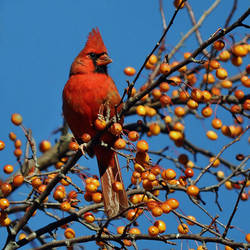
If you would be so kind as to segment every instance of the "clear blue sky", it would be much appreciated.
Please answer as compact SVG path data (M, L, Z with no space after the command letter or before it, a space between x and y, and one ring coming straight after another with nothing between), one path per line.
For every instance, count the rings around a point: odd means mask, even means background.
M32 129L33 134L38 143L44 139L54 140L55 136L51 135L52 131L60 127L62 123L61 96L62 90L67 79L71 62L82 48L91 29L98 26L113 62L108 71L115 81L121 94L126 85L126 77L123 73L123 68L129 65L139 69L148 54L152 49L162 33L162 24L158 1L129 0L125 1L105 0L84 1L48 0L39 1L23 0L1 0L0 5L0 111L1 116L0 131L0 139L6 141L6 150L0 153L1 165L11 163L18 167L12 155L13 145L8 139L9 131L15 131L19 137L23 138L21 131L15 128L10 122L10 115L15 112L22 114L25 126ZM224 25L226 16L230 12L233 0L222 0L219 5L203 24L201 29L203 40L207 39L211 34ZM190 27L190 21L184 9L177 17L166 39L166 47L168 52ZM223 143L229 143L230 139L223 139L221 143L207 142L204 137L197 136L198 132L204 134L204 125L207 129L209 125L196 121L197 131L192 130L193 124L186 124L190 134L190 138L194 137L198 145L204 145L217 154ZM203 1L191 0L190 3L194 10L197 21L200 16L214 1ZM232 193L226 191L220 202L227 208L219 215L228 219L228 213L232 208ZM239 225L245 232L249 227L249 217L247 213L243 218L242 213L249 212L249 201L239 208L241 215ZM191 37L186 43L175 59L181 59L184 51L193 51L197 43ZM163 0L164 9L167 21L169 21L174 11L172 1ZM233 21L249 7L249 1L240 0ZM232 31L240 40L245 34L242 28ZM242 240L244 235L235 229L234 240ZM247 153L246 143L241 146L232 149ZM139 81L139 85L145 81L148 73L144 71ZM154 139L152 144L155 149L159 149L159 139ZM140 248L152 249L153 245L149 247L147 243L141 243ZM25 189L19 192L21 199L25 197ZM213 202L214 196L209 194L207 201ZM36 224L41 225L42 221L37 217ZM210 211L214 216L220 211ZM230 150L225 153L225 156L230 156ZM7 178L4 174L0 172L0 177ZM184 213L190 212L183 206ZM0 228L0 232L6 233L5 229ZM83 165L88 165L87 161L82 161ZM233 68L231 72L239 72ZM0 245L4 238L1 236ZM201 166L207 165L200 162ZM236 196L233 190L234 195L233 202ZM79 230L76 236L80 236ZM183 241L185 248L187 243ZM171 228L171 224L166 226ZM199 160L203 160L200 156Z

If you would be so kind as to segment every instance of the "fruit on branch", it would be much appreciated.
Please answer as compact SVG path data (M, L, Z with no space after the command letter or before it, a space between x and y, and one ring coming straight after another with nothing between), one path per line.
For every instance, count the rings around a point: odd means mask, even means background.
M187 225L183 223L181 224L179 224L177 229L179 233L183 234L187 234L189 231L189 229Z
M128 76L132 76L135 75L136 71L133 67L127 67L124 69L124 73Z
M216 40L213 44L214 49L216 49L218 51L222 50L225 46L225 45L224 41L219 39L220 40Z
M209 130L208 132L207 130L206 136L211 140L217 140L218 138L218 137L217 133L211 130Z
M11 174L13 172L14 168L12 165L8 164L3 167L3 171L7 174Z
M51 145L50 141L46 140L43 140L39 145L39 150L43 153L51 149Z
M198 187L194 185L191 185L187 187L187 191L186 191L188 195L193 196L197 196L198 195L200 191Z
M18 126L22 124L23 119L21 115L17 113L15 113L11 115L11 120L14 125Z

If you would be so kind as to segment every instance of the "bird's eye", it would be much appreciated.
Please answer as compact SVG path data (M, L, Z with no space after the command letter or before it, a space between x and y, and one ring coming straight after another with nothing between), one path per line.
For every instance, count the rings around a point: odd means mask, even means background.
M95 58L96 56L96 54L92 52L90 54L89 52L89 56L92 58Z

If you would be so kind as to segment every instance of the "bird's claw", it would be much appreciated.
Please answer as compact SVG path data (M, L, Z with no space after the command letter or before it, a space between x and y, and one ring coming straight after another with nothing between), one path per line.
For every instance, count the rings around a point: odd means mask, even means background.
M83 143L79 145L79 149L81 150L82 154L85 158L87 158L86 151L87 143Z

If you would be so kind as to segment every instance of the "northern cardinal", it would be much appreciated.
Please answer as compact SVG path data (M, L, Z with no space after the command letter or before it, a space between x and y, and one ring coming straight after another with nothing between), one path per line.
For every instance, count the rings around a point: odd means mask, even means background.
M107 69L107 64L113 62L108 55L107 50L104 44L98 28L92 30L89 34L88 39L83 49L75 59L71 67L69 79L66 84L63 91L63 114L75 138L79 141L85 132L93 138L98 132L94 125L95 121L100 115L111 118L116 115L115 106L120 103L121 99L115 84L112 79L108 74ZM122 179L118 158L116 153L110 149L117 138L106 130L101 138L108 146L105 147L98 143L93 147L94 154L96 155L101 179L102 191L104 202L105 213L110 217L114 216L128 207L128 200ZM112 188L112 184L116 181L121 182L123 186L123 191L115 192Z

